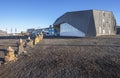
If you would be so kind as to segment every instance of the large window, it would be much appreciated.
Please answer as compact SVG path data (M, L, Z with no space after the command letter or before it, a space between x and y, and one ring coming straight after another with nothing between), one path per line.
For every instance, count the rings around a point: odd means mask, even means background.
M79 31L73 27L68 25L69 24L64 23L64 26L61 26L60 30L62 31L60 32L70 32ZM63 24L62 23L62 25L63 25Z
M73 26L67 23L64 23L60 25L60 36L73 36L84 37L85 35L86 34L81 31L77 29Z

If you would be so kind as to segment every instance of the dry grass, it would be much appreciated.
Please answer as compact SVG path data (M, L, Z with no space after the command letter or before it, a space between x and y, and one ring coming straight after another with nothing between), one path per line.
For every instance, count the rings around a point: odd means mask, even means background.
M90 39L84 38L86 39L45 39L41 42L42 43L37 45L33 48L29 48L28 51L28 56L20 56L18 60L18 61L6 65L2 65L0 68L0 78L120 78L120 73L119 75L120 69L120 47L119 45L120 39L116 38L111 40L112 39L100 39L100 40L93 38L95 39Z

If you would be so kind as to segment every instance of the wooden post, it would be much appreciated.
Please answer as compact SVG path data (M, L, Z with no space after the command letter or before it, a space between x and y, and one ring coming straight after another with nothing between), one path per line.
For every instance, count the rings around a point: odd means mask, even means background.
M9 46L7 49L7 54L4 59L5 61L5 63L17 60L16 56L15 58L14 49L13 51L12 47Z
M37 35L34 39L33 43L35 46L38 42L39 40Z
M43 39L43 35L44 34L40 33L41 37L41 41Z
M28 46L33 47L33 40L29 39L31 38L29 36L25 43L26 47Z
M39 35L39 32L35 38L34 37L33 44L35 45L39 43L43 38L43 34L41 32Z
M18 49L18 54L20 54L24 52L24 48L25 42L21 39L19 40Z

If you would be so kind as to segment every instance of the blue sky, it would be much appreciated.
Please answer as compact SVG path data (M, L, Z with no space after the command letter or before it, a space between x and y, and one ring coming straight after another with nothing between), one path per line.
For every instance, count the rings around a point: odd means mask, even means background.
M5 30L7 29L8 32L10 32L12 27L12 29L14 33L16 27L18 32L23 31L24 31L28 28L40 28L49 27L47 26L52 25L57 18L66 12L73 11L86 10L93 9L102 10L113 11L115 17L117 21L117 24L120 25L120 0L0 0L0 29Z

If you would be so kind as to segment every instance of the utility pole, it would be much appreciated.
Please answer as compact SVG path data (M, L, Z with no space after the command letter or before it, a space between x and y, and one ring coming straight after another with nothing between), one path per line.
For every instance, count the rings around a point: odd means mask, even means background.
M7 27L6 29L6 36L7 34Z
M17 33L17 28L15 28L15 33Z
M11 35L12 33L12 27L11 29Z

